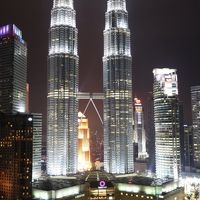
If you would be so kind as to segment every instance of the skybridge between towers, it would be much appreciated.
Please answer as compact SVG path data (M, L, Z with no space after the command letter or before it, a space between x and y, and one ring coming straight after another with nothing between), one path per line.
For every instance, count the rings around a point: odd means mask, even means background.
M83 92L79 92L77 95L77 99L80 100L88 100L88 102L84 110L83 114L85 114L85 113L87 110L90 104L92 104L95 109L96 112L102 125L103 125L103 120L98 110L96 104L95 106L94 100L104 100L104 94L102 93L93 93Z

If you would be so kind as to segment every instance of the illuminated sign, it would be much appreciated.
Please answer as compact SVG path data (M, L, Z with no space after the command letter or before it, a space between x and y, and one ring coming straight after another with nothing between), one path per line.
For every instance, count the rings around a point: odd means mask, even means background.
M5 25L7 26L0 27L0 36L2 36L7 35L10 31L10 26L9 25Z
M107 186L106 181L103 180L99 182L99 184L98 188L102 189L107 188Z
M15 35L19 37L21 40L22 38L22 33L20 29L18 29L14 24L12 25L6 25L2 27L0 27L0 37L2 37L8 35Z

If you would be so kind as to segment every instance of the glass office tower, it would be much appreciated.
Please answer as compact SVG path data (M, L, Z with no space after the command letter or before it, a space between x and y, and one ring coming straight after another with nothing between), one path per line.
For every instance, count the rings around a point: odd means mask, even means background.
M64 175L78 172L77 171L77 148L78 114L78 103L77 99L78 83L78 65L77 38L78 32L76 26L76 14L73 5L73 0L54 0L53 7L51 14L51 26L49 32L49 45L48 68L48 121L47 144L47 173L50 175Z
M193 130L193 134L194 152L194 164L198 171L200 171L200 86L192 86L191 89L191 94L192 112Z
M132 172L134 170L133 151L133 129L132 124L133 120L132 77L132 61L130 43L130 31L128 27L128 14L126 8L126 0L108 0L107 5L107 11L105 15L106 25L105 23L104 38L103 76L104 97L105 95L104 104L104 168L107 172L116 173L115 174Z
M27 70L27 47L25 42L22 37L22 32L14 25L6 25L0 28L0 111L6 113L25 112L26 104L26 92Z
M178 97L178 83L177 78L176 69L163 68L159 69L157 68L153 70L154 78L153 92L154 104L154 111L155 133L156 160L156 173L157 177L162 178L167 177L171 177L175 179L178 179L180 172L180 138L179 111L178 106L179 108Z

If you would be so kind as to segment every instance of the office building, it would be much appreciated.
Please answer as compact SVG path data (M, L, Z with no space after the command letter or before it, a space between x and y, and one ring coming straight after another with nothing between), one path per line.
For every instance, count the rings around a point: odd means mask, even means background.
M78 114L78 125L79 123L78 130L78 170L79 172L83 171L87 171L91 169L92 165L91 167L90 150L90 132L89 127L88 120L84 114L80 112Z
M50 175L63 175L75 173L77 172L78 153L77 149L78 133L78 103L77 99L78 83L78 64L77 39L78 32L76 26L76 14L73 5L73 0L54 0L53 4L53 8L51 12L51 23L49 33L49 44L48 67L48 99L47 144L47 173Z
M184 125L184 136L183 134L184 139L183 152L183 157L182 161L183 169L184 172L191 172L193 171L194 163L194 155L193 138L193 130L192 126Z
M177 180L180 174L180 169L181 165L180 160L180 136L179 113L178 90L178 83L177 78L176 69L162 68L157 68L153 70L154 78L153 90L154 106L154 112L155 134L156 160L156 173L157 177L162 178L169 177L173 178Z
M134 143L137 143L138 145L138 157L136 158L143 160L147 158L148 156L147 152L146 151L146 136L144 126L144 120L143 107L140 99L136 98L134 98Z
M192 110L192 114L193 130L193 134L194 152L194 166L196 167L197 171L200 171L200 86L194 86L192 87L191 88L191 96Z
M28 114L6 114L0 113L0 199L12 200L16 199L22 199L27 200L31 199L32 193L32 188L31 184L32 178L32 154L33 132L33 116Z
M13 25L6 25L0 28L0 111L6 113L25 112L26 106L26 89L27 67L27 49L26 44L22 37L22 33L16 26L12 24Z
M134 171L133 150L133 129L132 124L133 120L132 77L132 62L130 42L130 31L128 25L128 14L126 8L126 0L107 0L107 11L105 15L104 45L103 70L103 74L104 104L104 167L105 171L116 174L122 173L126 173Z
M41 176L41 171L42 149L42 114L38 113L31 113L30 115L32 116L33 134L33 142L32 165L32 179L33 181L37 179Z

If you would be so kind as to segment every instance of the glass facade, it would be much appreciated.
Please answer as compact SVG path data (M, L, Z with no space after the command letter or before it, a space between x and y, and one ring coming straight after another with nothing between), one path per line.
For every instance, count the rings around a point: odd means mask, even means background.
M161 68L161 69L153 69L154 79L153 91L154 105L154 111L155 133L156 160L156 174L158 178L171 177L175 179L175 181L179 177L181 165L180 164L180 135L179 114L178 91L178 83L177 78L176 69Z
M26 92L27 70L27 49L26 44L23 40L21 31L14 25L7 25L0 28L0 111L6 113L25 112L26 106Z
M78 65L77 42L78 32L76 26L76 14L73 8L73 0L54 0L53 7L51 14L51 26L49 32L49 45L48 68L48 121L47 144L47 173L50 175L64 175L78 172L77 171L77 162L78 160L77 155L78 119L78 103L77 99L78 83Z
M104 97L105 95L104 104L104 170L111 173L126 173L134 171L133 150L133 129L132 124L133 120L132 91L132 61L130 49L130 31L128 27L128 14L126 10L126 0L108 0L107 5L107 11L105 15L106 21L104 33L104 48L103 67Z
M191 96L192 110L192 114L193 130L193 134L194 152L194 164L196 168L200 170L200 86L195 86L191 87Z

